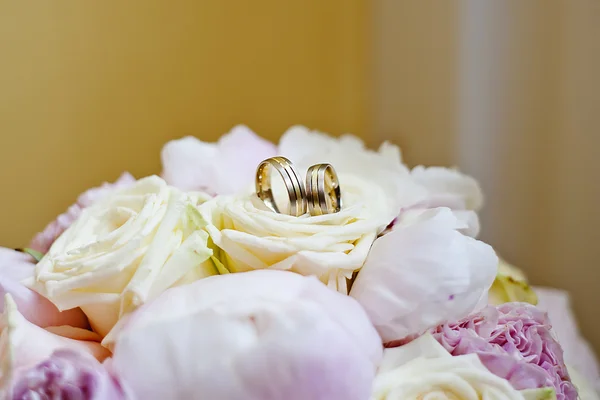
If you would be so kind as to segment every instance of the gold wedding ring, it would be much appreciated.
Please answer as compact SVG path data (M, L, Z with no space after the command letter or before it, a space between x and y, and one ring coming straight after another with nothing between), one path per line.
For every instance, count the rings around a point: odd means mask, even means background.
M255 186L257 195L265 204L270 209L275 212L279 213L280 209L275 200L272 188L271 175L273 168L277 171L283 180L288 194L289 202L286 206L285 214L296 216L300 216L306 213L306 201L305 190L301 180L297 172L290 161L284 157L274 157L265 160L260 163L257 169Z
M317 164L310 167L306 176L306 191L309 214L314 216L339 212L342 206L340 187L337 175L332 165L328 164Z

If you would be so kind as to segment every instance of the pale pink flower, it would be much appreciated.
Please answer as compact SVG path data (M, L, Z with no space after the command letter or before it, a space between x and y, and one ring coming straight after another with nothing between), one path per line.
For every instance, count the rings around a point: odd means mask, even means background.
M474 236L479 232L479 222L475 212L482 204L481 190L474 179L455 170L438 167L425 168L417 167L411 170L403 164L399 148L385 141L377 151L369 150L362 140L350 134L345 134L338 138L301 126L292 126L282 136L277 146L261 138L244 125L238 125L216 143L205 143L193 137L187 137L167 143L162 149L163 178L170 184L184 190L202 190L214 194L248 194L253 192L254 176L258 164L264 159L278 155L289 157L302 177L311 164L330 163L335 168L342 188L342 196L345 204L363 203L368 210L372 220L377 221L381 232L402 210L450 207L466 225L464 233Z
M481 299L485 296L495 278L498 260L491 246L458 232L465 224L449 208L428 209L403 212L390 232L376 240L364 265L358 274L350 293L362 305L385 342L399 340L413 334L418 334L441 323L465 317L475 309Z
M259 137L247 127L243 125L238 125L227 134L222 136L217 143L208 143L191 136L171 141L164 145L161 154L163 169L162 176L168 184L183 190L200 190L213 194L235 194L252 190L256 168L261 161L276 155L276 146L272 143Z
M109 351L101 346L99 342L99 336L88 330L67 326L42 328L30 322L19 312L15 303L10 294L6 294L4 300L4 312L0 318L0 388L7 388L11 379L23 370L31 367L50 356L55 350L66 349L89 353L97 359L101 361L110 355Z
M568 292L562 290L543 287L534 287L535 291L538 297L538 308L547 312L549 318L559 342L564 350L564 358L567 365L574 368L582 375L598 390L600 390L600 369L597 359L591 346L582 335L571 306L571 301Z
M571 381L563 359L563 351L559 343L553 336L549 319L543 311L527 303L506 303L496 307L491 306L456 323L450 323L440 326L434 330L434 337L453 355L476 353L487 368L495 374L508 380L517 390L545 387L554 387L558 400L575 400L578 392Z
M170 289L153 302L138 309L124 322L117 337L112 364L115 372L136 398L247 400L363 400L369 397L374 374L382 355L381 341L359 304L349 297L330 290L316 279L285 271L262 270L209 277L191 284Z
M125 399L124 393L117 382L97 360L88 354L69 350L57 350L52 355L35 366L23 372L17 376L13 385L10 400L55 399L109 400L116 400Z
M6 294L10 294L16 303L23 316L32 323L41 327L68 325L81 328L87 328L89 325L86 317L82 311L78 308L73 309L60 312L54 304L36 292L31 290L20 283L22 280L31 279L34 275L35 264L33 258L27 254L10 249L4 248L0 248L0 309L4 308L4 299Z
M483 195L480 186L474 178L464 174L457 170L440 167L431 167L417 166L411 170L411 176L414 182L426 189L427 196L419 203L428 208L443 207L447 207L456 210L468 210L479 211L483 204Z
M75 204L71 205L66 212L60 215L52 222L46 226L44 230L35 236L29 246L31 248L45 254L54 242L79 216L83 210L116 189L132 185L135 180L133 176L126 172L121 175L118 180L113 183L104 183L98 187L90 189L80 195Z

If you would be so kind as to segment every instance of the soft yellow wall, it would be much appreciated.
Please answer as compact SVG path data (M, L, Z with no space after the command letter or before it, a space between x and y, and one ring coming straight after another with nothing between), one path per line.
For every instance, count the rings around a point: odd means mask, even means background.
M343 0L290 2L271 1L132 1L34 2L0 0L0 175L2 186L0 201L0 246L25 246L31 235L68 206L82 190L106 180L114 180L123 169L140 176L159 172L159 150L165 141L190 133L211 141L237 123L244 123L273 140L290 124L300 123L337 133L352 131L362 135L365 131L366 71L366 44L369 38L368 2Z
M459 49L458 39L459 26L457 2L433 0L377 0L372 2L373 9L374 51L373 73L374 93L372 104L374 131L379 140L390 140L401 146L405 160L410 164L438 164L448 165L454 163L458 106L456 99L458 85Z

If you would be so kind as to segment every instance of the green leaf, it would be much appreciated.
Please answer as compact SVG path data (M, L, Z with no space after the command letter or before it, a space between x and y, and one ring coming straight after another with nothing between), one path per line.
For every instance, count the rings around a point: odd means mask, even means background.
M21 251L30 255L38 262L44 257L44 254L40 252L30 248L25 248Z

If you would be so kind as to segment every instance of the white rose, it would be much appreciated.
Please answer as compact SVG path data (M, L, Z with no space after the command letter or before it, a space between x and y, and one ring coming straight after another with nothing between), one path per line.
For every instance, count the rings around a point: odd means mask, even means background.
M269 211L256 195L242 197L222 196L203 204L200 208L205 218L209 223L206 228L217 247L215 255L229 272L240 272L263 269L289 270L304 275L314 275L330 287L343 293L347 294L347 279L351 279L354 272L362 267L375 238L378 226L373 220L366 218L364 205L349 205L340 212L321 216L308 216L294 217Z
M160 294L169 287L199 279L218 272L210 259L212 252L207 246L208 234L202 229L205 223L196 207L200 201L208 197L202 194L188 194L169 186L160 178L153 176L138 181L131 187L117 191L84 210L76 222L56 240L49 251L36 267L35 277L27 284L50 300L61 310L79 307L86 313L94 330L104 337L121 316Z
M524 396L512 387L508 381L493 374L482 364L477 355L473 354L458 356L451 356L431 335L427 334L404 346L385 350L383 360L374 382L371 400L420 400L424 399L441 400L524 400Z
M219 248L215 254L231 272L246 271L260 269L277 269L294 271L304 275L313 275L332 288L344 293L348 292L347 281L363 266L371 246L376 237L398 214L403 205L412 204L427 194L424 189L412 183L409 170L402 164L398 148L386 143L377 151L368 150L358 138L347 135L338 139L298 126L289 129L282 137L278 153L291 159L301 175L312 165L318 163L329 163L333 165L339 178L344 207L341 212L322 216L312 217L307 214L298 218L268 211L249 188L241 190L236 197L222 197L203 205L205 219L211 222L207 227L213 241ZM279 182L275 177L274 185L276 190ZM243 186L250 188L252 181Z

